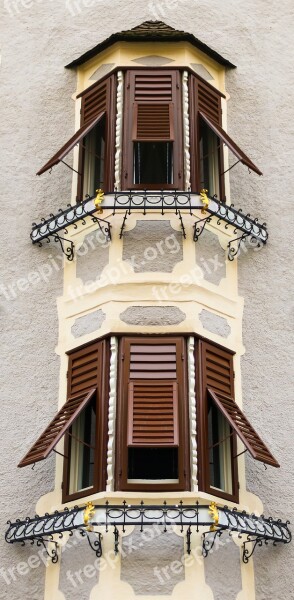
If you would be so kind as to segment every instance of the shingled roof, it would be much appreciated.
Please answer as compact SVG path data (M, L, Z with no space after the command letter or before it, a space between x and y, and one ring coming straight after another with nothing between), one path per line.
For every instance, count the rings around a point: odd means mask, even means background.
M119 41L136 42L152 41L157 42L179 42L186 41L213 59L220 64L228 68L235 68L235 65L223 57L217 52L196 38L193 34L178 30L160 21L146 21L141 24L129 30L122 31L111 35L111 36L65 66L68 68L74 68L86 62L113 44Z

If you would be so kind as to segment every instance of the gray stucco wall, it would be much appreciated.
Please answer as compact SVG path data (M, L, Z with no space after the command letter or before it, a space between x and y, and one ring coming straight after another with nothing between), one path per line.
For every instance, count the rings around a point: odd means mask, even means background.
M58 256L57 247L32 248L29 238L30 222L68 203L71 187L71 172L62 165L38 179L34 173L74 131L74 107L71 96L75 90L75 73L63 69L64 65L117 30L129 28L149 18L159 18L176 27L191 32L239 66L227 74L227 89L233 99L229 102L228 131L264 172L263 178L248 174L246 168L237 165L231 173L232 200L236 205L268 222L270 233L269 245L262 251L242 255L239 261L240 293L245 297L244 334L246 353L242 361L244 408L281 463L281 470L265 469L248 459L247 474L250 489L261 496L267 515L293 518L293 420L288 416L292 413L293 343L289 332L293 322L291 233L293 174L293 144L288 133L292 112L290 79L293 87L292 1L284 0L283 4L265 0L239 2L211 0L186 0L114 1L46 0L4 0L1 12L2 45L0 123L2 152L1 165L2 179L1 282L4 286L19 281L15 299L13 291L0 291L1 344L1 438L0 467L4 483L0 501L2 533L8 517L15 518L33 514L36 500L53 487L53 460L38 464L33 472L29 468L17 470L16 463L56 410L59 360L54 351L57 339L56 297L60 295L62 274L49 257ZM294 545L284 548L259 550L255 556L257 600L291 598L293 593L292 567L294 555ZM0 574L1 598L39 600L43 598L43 566L32 568L23 576L14 570L16 582L8 571L32 555L32 549L5 545L1 536L1 565L9 582ZM27 288L18 280L43 269L40 282L33 275Z

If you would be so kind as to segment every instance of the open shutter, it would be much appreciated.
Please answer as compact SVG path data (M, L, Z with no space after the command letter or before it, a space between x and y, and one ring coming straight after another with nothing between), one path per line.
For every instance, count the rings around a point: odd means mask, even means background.
M234 141L222 128L211 116L204 112L200 111L199 113L201 117L215 134L216 134L223 143L225 143L232 152L238 159L241 162L251 170L255 171L258 175L262 175L262 172L258 168L251 160L239 147Z
M162 380L151 381L137 380L129 383L128 400L128 446L136 446L143 447L147 446L160 447L178 446L179 441L178 428L178 403L177 382Z
M203 392L205 393L206 389L210 387L213 391L224 393L234 398L234 383L233 360L233 356L230 352L223 350L212 344L203 341L200 342L202 370Z
M208 392L211 398L230 424L252 456L254 458L262 462L276 467L280 466L267 447L261 439L250 423L236 403L231 397L208 388Z
M180 182L182 175L182 137L180 73L175 70L143 70L132 70L127 73L124 122L124 140L123 167L125 183L125 187L133 187L133 142L156 142L160 141L165 142L174 141L173 148L174 176L174 187L181 187Z
M79 415L96 393L96 387L88 391L69 398L65 404L50 423L41 435L18 465L20 467L35 463L46 458Z
M76 144L80 143L83 139L101 120L105 114L105 110L101 112L97 113L93 119L82 126L50 159L37 173L38 176L42 174L56 165L63 160L64 157L73 149Z

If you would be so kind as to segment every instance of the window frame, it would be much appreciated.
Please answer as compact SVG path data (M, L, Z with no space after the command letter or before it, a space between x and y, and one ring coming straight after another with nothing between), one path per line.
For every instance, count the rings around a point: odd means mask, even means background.
M188 383L188 368L186 342L186 338L180 335L162 336L131 336L125 335L119 339L118 366L118 387L116 431L115 487L115 491L159 492L166 491L190 491L190 461L189 428ZM132 343L138 343L140 339L141 344L149 342L153 344L174 343L178 344L177 371L180 375L180 381L178 387L178 418L179 426L178 483L128 483L127 462L128 446L127 442L128 426L128 393L129 371L127 353Z
M140 190L148 189L152 190L159 190L164 189L168 190L183 189L184 182L183 135L183 107L182 96L181 71L177 68L153 67L135 67L124 70L124 98L123 121L123 154L121 179L122 183L121 187L123 191L129 189ZM145 100L135 101L135 80L136 74L155 75L153 74L171 74L172 80L172 101L162 100L153 103L174 105L170 112L170 140L173 144L172 148L173 164L173 184L137 184L133 183L134 155L134 129L136 106L140 104L150 104Z
M77 359L88 353L91 349L101 345L101 349L97 351L101 353L101 368L97 374L96 409L96 441L94 457L94 479L93 486L73 493L69 493L71 463L70 458L70 449L71 441L69 433L65 433L64 444L63 479L62 488L62 502L64 503L82 498L98 492L105 491L107 478L107 455L108 433L109 388L110 352L109 340L105 338L88 343L90 344L74 350L68 353L69 360L68 364L67 381L67 397L70 397L71 389L72 370L73 359Z
M104 163L104 193L112 193L114 190L114 175L115 153L115 139L116 117L117 74L114 72L104 77L87 88L76 97L81 99L80 121L82 127L87 121L85 114L85 105L87 97L91 97L98 89L104 85L106 86L106 100L104 109L105 113L105 140ZM83 195L84 179L86 167L85 163L86 147L84 138L79 145L78 170L77 192L76 201L81 202L85 199Z
M195 345L195 394L197 421L197 462L199 491L227 500L238 503L239 499L238 465L236 456L237 454L237 434L232 430L231 442L230 446L231 460L232 492L231 494L210 485L210 480L209 456L208 435L208 410L209 396L208 387L204 370L205 366L203 363L203 344L206 344L213 348L222 356L226 359L230 358L230 376L231 396L235 399L233 360L234 352L224 348L210 341L194 337Z

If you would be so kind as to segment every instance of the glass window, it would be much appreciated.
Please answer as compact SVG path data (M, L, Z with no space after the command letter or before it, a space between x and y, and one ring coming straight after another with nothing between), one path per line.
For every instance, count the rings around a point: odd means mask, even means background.
M231 450L232 438L232 431L228 422L221 413L214 403L210 399L208 407L208 434L209 456L209 481L211 488L223 491L232 495L232 454Z
M157 184L161 185L173 183L173 146L172 142L136 142L134 145L134 184Z
M92 487L94 483L94 469L95 447L96 423L96 401L95 396L76 420L69 431L70 443L69 447L70 463L69 492L71 494Z

